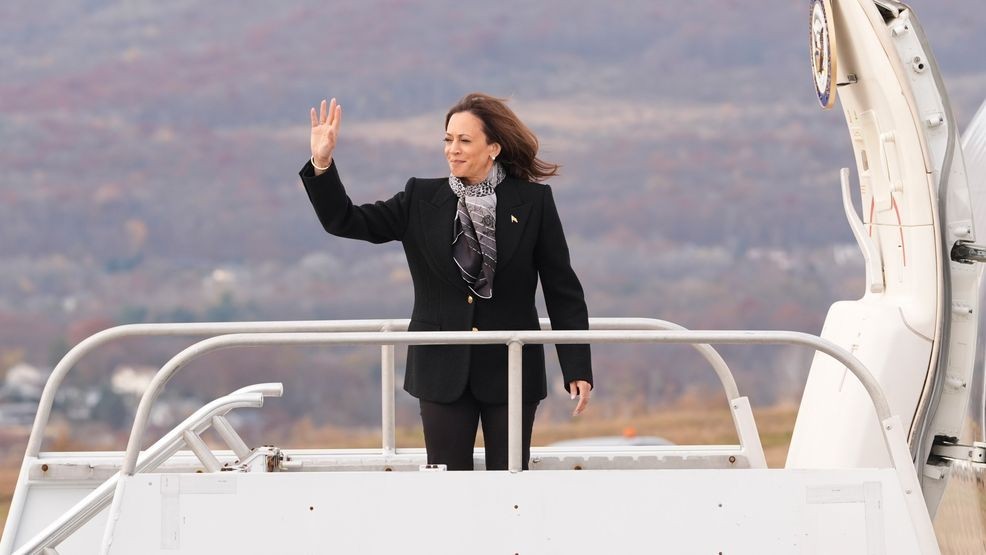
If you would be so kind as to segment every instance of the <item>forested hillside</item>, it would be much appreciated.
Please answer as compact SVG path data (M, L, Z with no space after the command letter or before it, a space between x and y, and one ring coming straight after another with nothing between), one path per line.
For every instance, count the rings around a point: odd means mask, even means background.
M441 151L443 113L463 93L478 90L503 95L541 137L543 158L563 164L562 176L551 182L593 316L646 316L673 320L692 328L779 328L818 332L829 303L862 295L862 265L842 213L837 169L854 165L842 113L819 110L810 81L807 40L807 2L704 0L689 2L408 2L120 2L94 1L0 4L0 374L19 361L49 368L69 346L102 327L139 321L407 317L412 299L401 246L360 244L324 235L296 176L308 153L308 108L324 97L338 96L346 112L337 162L353 199L366 203L398 192L409 176L440 176L447 171ZM313 349L229 352L194 364L173 386L174 393L204 396L251 381L284 379L290 402L270 403L275 419L373 425L378 417L378 354L372 350ZM687 348L598 348L598 403L632 407L657 404L689 392L716 393L712 372ZM914 2L944 72L960 123L967 122L986 95L986 15L978 1ZM798 351L730 348L723 351L755 404L798 398L809 355ZM120 365L161 365L181 342L134 341L86 359L73 383L98 389ZM416 408L404 397L405 417Z

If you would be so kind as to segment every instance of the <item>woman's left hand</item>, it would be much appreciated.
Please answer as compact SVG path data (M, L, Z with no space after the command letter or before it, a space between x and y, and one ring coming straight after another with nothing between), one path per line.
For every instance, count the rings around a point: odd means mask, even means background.
M590 383L584 380L576 380L569 383L569 390L571 395L571 399L575 400L576 392L578 395L579 401L573 413L573 417L582 413L588 404L592 387Z

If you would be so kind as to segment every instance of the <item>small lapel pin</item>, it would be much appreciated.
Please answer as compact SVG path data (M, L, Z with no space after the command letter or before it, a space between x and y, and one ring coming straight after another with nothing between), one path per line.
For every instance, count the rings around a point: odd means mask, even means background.
M510 218L512 223L518 223L518 219L513 215L512 214Z

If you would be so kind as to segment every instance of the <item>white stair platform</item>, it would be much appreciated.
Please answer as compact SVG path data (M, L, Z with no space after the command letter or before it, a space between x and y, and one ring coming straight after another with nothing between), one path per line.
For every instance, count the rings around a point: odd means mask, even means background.
M701 470L614 470L503 472L320 472L180 474L143 474L127 477L109 553L447 553L548 554L599 553L753 554L920 553L899 481L893 469L811 470L705 469Z

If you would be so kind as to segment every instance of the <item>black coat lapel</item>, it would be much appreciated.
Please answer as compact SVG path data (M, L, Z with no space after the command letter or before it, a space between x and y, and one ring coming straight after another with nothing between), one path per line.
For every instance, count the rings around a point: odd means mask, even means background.
M464 291L469 291L453 260L452 255L453 221L456 214L457 204L457 199L447 184L440 184L431 200L423 200L419 202L419 212L424 229L425 247L426 254L435 272L451 284Z
M497 271L505 267L517 248L527 223L531 204L522 202L517 181L512 178L507 178L496 187L497 203L496 229L497 257ZM496 283L494 278L493 288L496 289Z

